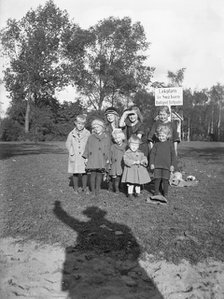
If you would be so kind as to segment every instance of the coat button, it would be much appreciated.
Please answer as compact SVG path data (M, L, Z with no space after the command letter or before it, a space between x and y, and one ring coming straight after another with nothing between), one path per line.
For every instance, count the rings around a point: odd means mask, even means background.
M101 150L100 146L99 149L100 150Z
M117 160L118 159L113 160L116 162Z

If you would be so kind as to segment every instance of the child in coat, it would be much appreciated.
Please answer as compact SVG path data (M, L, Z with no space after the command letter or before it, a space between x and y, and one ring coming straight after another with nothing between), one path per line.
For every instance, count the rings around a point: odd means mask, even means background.
M146 168L148 164L148 161L146 156L139 149L141 142L140 138L135 135L133 135L129 138L128 143L129 149L125 152L123 157L124 163L124 169L122 177L122 182L127 184L128 190L128 196L132 201L133 197L134 190L135 188L135 194L137 198L140 195L141 185L148 183L151 181L149 174Z
M75 120L74 122L75 126L73 130L69 133L66 142L66 147L68 151L69 155L68 162L68 173L72 173L73 175L73 186L75 194L78 194L78 186L79 176L82 176L82 190L88 194L89 192L87 185L87 174L85 168L85 160L82 156L86 145L87 140L90 135L90 133L85 127L86 120L86 116L84 115L78 115Z
M91 124L92 129L92 133L88 138L83 156L85 159L86 166L86 170L90 173L90 185L91 191L94 196L99 194L101 186L103 175L107 170L108 172L110 157L110 139L109 135L105 133L105 126L104 122L100 119L94 119Z
M146 142L146 140L144 132L143 117L139 109L135 104L128 109L124 111L120 119L119 126L124 130L126 137L127 141L133 135L135 135L141 139L140 149L148 158L148 146Z
M126 149L126 144L125 139L126 141L125 135L121 129L114 129L112 133L112 137L114 142L111 146L111 153L110 168L109 175L111 179L113 189L118 195L119 191L119 187L121 179L121 176L123 172L123 156Z
M153 172L154 176L155 190L155 194L151 198L156 200L160 193L159 191L161 187L163 197L164 196L163 200L167 201L168 191L168 186L171 172L173 172L176 164L176 156L173 143L171 140L169 140L171 134L170 127L164 125L157 128L156 135L159 141L155 143L150 153L150 167Z
M170 121L170 111L168 106L160 106L158 112L157 120L154 123L149 133L147 138L149 143L149 151L150 151L155 143L159 141L157 136L156 133L158 127L161 127L161 125L165 126L170 128L170 133L169 140L171 140L173 142L176 155L177 155L177 145L180 141L180 137L178 133L174 123Z

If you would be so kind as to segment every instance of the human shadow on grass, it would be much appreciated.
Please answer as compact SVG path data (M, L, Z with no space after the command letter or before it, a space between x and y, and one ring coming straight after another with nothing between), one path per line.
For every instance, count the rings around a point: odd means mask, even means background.
M77 238L74 246L70 246L66 248L66 254L63 268L62 287L63 291L68 292L69 298L78 299L84 298L87 299L125 298L142 299L147 298L162 299L163 297L153 282L147 275L144 269L139 266L138 259L141 253L140 247L131 231L126 225L112 222L105 218L107 212L95 206L87 207L82 213L87 217L87 221L81 221L68 214L61 206L60 201L56 201L53 211L57 218L72 229L77 233Z
M66 151L60 148L55 145L44 144L26 143L0 143L0 160L2 160L10 158L14 156L27 155L31 155L46 154L50 153L55 154L64 154L65 152Z

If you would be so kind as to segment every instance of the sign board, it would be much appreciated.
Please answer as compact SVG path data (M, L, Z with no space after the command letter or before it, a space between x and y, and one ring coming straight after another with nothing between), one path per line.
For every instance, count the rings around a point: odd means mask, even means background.
M183 91L181 87L176 87L172 88L156 88L155 91L155 106L172 106L183 105Z

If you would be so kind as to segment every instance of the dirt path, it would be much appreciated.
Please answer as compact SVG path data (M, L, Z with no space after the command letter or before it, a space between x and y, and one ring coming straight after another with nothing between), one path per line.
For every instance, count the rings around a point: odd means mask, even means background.
M140 283L137 277L137 271L133 270L137 265L132 265L129 263L112 265L109 258L101 259L97 256L93 256L86 261L87 254L77 257L76 255L76 262L79 266L66 273L63 272L64 267L65 255L64 249L59 246L42 245L34 242L23 243L21 239L15 239L9 238L0 240L0 290L1 298L7 299L20 298L38 298L42 299L51 298L103 299L148 298L161 298L160 294L154 293L153 297L149 297L144 293L134 292L136 285ZM164 261L156 261L152 255L145 254L139 261L139 265L144 268L148 275L155 283L163 297L169 299L185 299L189 298L206 299L224 299L224 263L209 260L191 267L187 260L178 265L171 264ZM76 294L69 294L62 282L64 276L73 280L79 286L76 290ZM123 284L116 280L116 273L123 271L121 278ZM85 287L84 281L90 281L91 277L91 285ZM143 279L147 282L147 277ZM130 290L128 293L126 287ZM79 267L79 275L77 271ZM106 292L106 284L108 288ZM80 266L82 263L82 270Z

